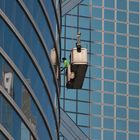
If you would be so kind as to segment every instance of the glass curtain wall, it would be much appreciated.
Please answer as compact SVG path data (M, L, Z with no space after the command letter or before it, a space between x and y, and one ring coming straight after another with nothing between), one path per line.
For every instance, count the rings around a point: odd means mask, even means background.
M139 124L139 107L140 103L139 98L139 81L140 77L139 64L139 57L140 53L139 46L139 21L140 19L139 14L140 2L136 0L85 0L83 2L73 9L62 18L62 29L61 42L62 46L61 55L69 59L70 50L75 47L76 39L76 35L79 30L81 33L81 41L82 47L88 48L88 68L82 89L78 90L74 89L72 90L65 87L66 83L65 72L62 73L61 86L61 106L77 125L91 140L106 140L110 139L115 140L140 140L139 131L140 133Z

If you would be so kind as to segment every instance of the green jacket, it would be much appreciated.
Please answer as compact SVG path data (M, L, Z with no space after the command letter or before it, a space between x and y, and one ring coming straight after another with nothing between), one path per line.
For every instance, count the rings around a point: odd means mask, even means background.
M67 68L69 65L69 61L68 60L64 60L64 68Z

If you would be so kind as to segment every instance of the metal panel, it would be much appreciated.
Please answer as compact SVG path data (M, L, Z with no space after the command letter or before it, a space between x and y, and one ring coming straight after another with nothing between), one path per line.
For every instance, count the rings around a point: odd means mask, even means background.
M63 1L61 5L62 5L62 16L64 16L66 14L80 3L84 0L66 0L64 1Z
M89 140L89 139L76 125L65 112L61 109L60 111L61 119L60 128L60 132L61 132L63 136L67 138L67 140Z

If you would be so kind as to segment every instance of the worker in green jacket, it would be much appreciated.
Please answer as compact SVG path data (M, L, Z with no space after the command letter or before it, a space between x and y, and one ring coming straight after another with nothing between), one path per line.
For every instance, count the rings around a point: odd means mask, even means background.
M62 57L64 67L60 67L62 68L61 71L62 71L68 68L69 64L69 61L64 57L63 59Z

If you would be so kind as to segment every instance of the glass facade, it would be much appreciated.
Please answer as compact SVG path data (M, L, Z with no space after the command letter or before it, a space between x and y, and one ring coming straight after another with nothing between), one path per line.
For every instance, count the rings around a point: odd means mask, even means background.
M49 140L55 140L59 139L59 120L60 122L59 88L60 76L56 73L59 73L60 41L59 42L60 34L60 4L59 0L25 0L21 1L15 0L14 1L8 0L1 0L0 3L0 124L4 127L0 131L0 140L10 139L9 138L10 135L14 140L34 140L38 139L41 140L45 139ZM56 58L53 64L54 60L51 60L53 50ZM8 134L6 136L5 130Z
M83 0L83 2L78 5L64 16L62 19L62 27L61 42L62 46L61 53L62 57L69 58L70 50L75 47L77 31L81 31L81 46L88 49L88 68L82 89L79 90L75 89L66 89L66 79L64 71L61 75L61 95L60 102L61 106L81 130L92 140L109 140L107 139L116 140L140 140L140 130L139 126L140 116L139 83L140 76L139 65L139 59L140 51L139 47L140 19L139 14L140 4L139 0ZM60 137L63 140L62 134Z

